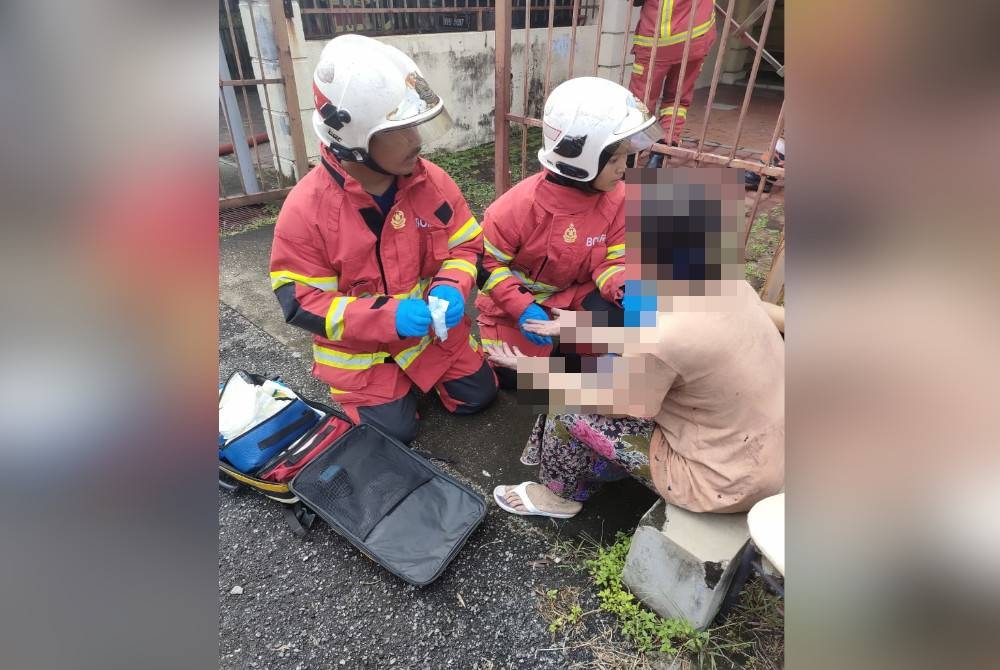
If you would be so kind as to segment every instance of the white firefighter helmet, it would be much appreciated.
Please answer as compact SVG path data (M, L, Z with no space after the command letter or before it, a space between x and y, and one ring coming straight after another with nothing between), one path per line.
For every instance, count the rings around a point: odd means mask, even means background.
M627 89L611 81L595 77L578 77L563 82L551 92L545 103L543 118L544 146L538 151L538 159L542 166L569 179L585 182L595 179L602 168L601 155L606 148L624 141L629 142L627 153L636 153L648 149L657 140L663 137L662 130L643 103Z
M369 139L378 132L418 126L423 144L443 134L452 124L442 101L429 86L414 61L398 49L368 37L351 34L335 38L324 47L313 75L313 89L315 108L312 118L313 127L322 144L330 146L341 160L368 162Z

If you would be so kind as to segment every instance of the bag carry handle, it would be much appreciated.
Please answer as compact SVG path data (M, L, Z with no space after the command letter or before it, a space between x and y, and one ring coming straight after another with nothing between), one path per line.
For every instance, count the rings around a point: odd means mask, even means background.
M233 493L237 491L240 487L239 483L235 481L225 481L221 475L218 480L219 486L222 489L228 492Z
M284 505L283 510L284 516L287 523L294 534L301 539L305 537L313 524L316 514L299 502L292 505Z

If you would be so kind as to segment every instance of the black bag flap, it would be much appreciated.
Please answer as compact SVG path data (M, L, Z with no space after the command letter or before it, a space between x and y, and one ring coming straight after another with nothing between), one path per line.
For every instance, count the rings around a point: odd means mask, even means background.
M300 471L290 484L292 492L337 531L376 562L411 584L422 585L429 583L439 576L486 514L486 505L482 497L414 453L407 447L370 424L361 424L348 432Z

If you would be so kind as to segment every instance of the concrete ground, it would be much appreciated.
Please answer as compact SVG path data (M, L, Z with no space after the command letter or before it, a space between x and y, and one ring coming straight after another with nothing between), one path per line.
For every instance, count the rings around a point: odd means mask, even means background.
M508 515L491 502L493 486L533 479L537 471L517 461L535 416L502 391L495 405L473 417L454 417L445 412L436 397L425 396L420 405L422 427L414 446L442 460L438 464L487 498L488 516L441 578L424 589L411 587L374 564L319 521L305 540L296 538L285 525L279 504L249 491L219 494L220 668L564 668L588 662L593 651L585 646L562 650L535 609L541 593L547 589L582 588L584 610L596 608L596 590L589 585L587 575L550 560L555 541L585 536L609 542L617 530L630 532L657 497L631 479L607 485L574 519L564 521ZM310 376L310 338L306 333L285 324L270 289L267 269L273 226L220 239L219 381L237 369L283 376L291 386L311 398L327 399L325 387ZM597 631L612 620L603 613L585 618L587 628Z

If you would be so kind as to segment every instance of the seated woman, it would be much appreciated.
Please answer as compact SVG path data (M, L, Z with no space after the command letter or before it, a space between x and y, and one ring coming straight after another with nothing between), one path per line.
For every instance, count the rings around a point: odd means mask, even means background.
M523 357L518 349L504 345L487 347L493 364L516 368L522 389L529 378L535 393L545 393L550 414L535 425L522 461L539 465L539 482L496 487L493 498L508 512L566 518L573 516L602 482L631 475L649 484L668 502L696 512L741 512L782 488L784 473L784 347L776 322L750 285L739 277L741 262L708 262L720 240L731 239L723 228L737 229L738 216L720 206L720 200L703 197L709 188L674 214L662 203L637 217L635 239L629 218L628 276L642 278L625 283L625 322L639 328L584 328L585 313L557 311L555 321L526 323L532 331L577 340L590 331L590 341L603 342L623 356L591 359L588 371L573 373L551 371L549 359ZM711 178L712 168L691 169L683 180L688 186ZM685 189L675 184L672 192L675 202Z

